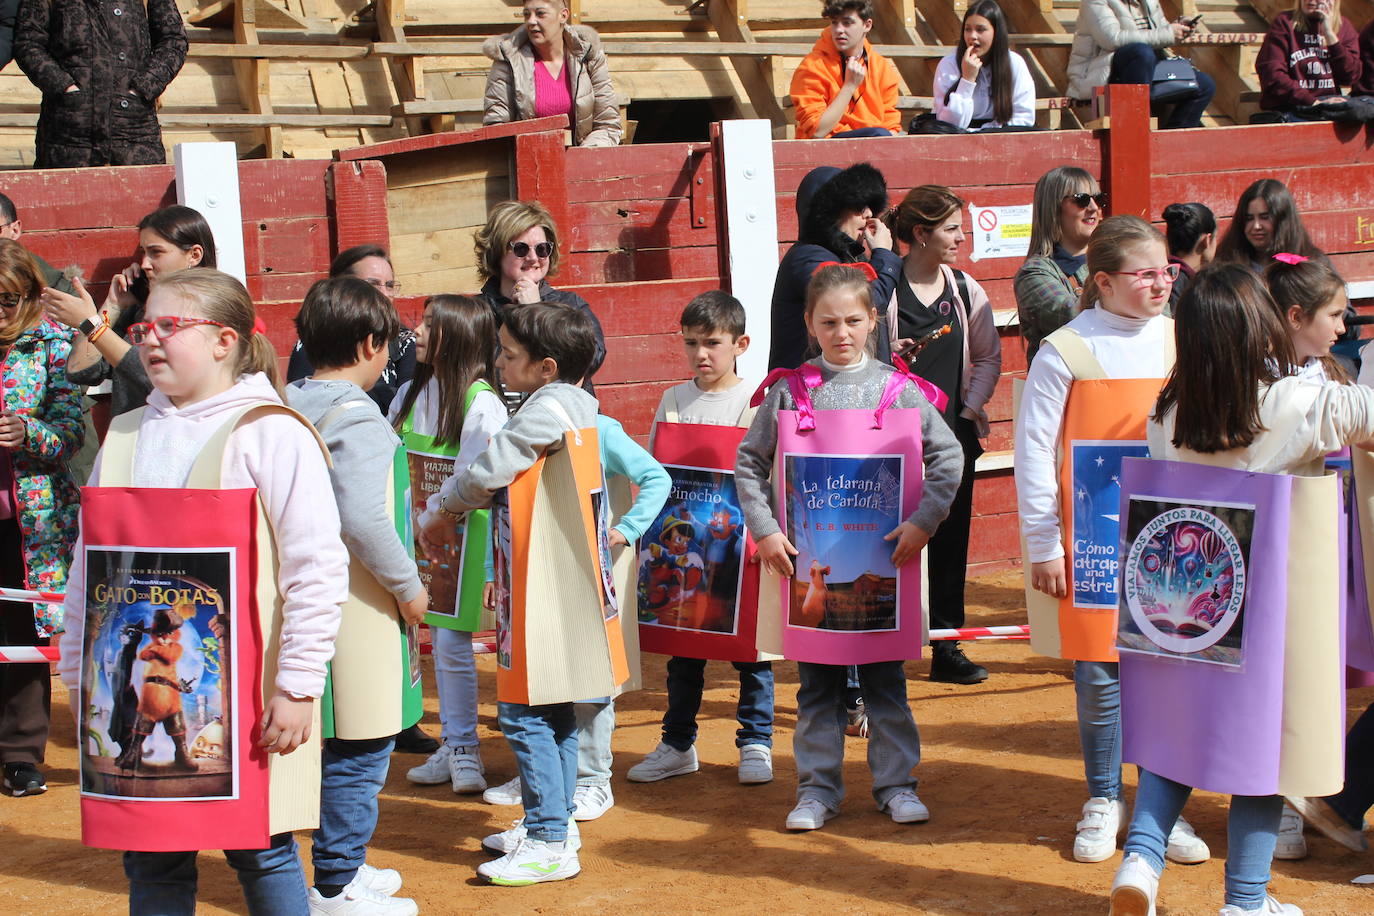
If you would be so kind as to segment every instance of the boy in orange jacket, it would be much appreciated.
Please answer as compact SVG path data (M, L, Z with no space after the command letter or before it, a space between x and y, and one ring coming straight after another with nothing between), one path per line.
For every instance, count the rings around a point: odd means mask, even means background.
M873 25L873 6L871 0L826 0L821 14L831 22L793 75L790 92L797 119L797 139L819 139L830 137L887 136L901 131L898 109L898 75L892 63L874 51L866 38Z

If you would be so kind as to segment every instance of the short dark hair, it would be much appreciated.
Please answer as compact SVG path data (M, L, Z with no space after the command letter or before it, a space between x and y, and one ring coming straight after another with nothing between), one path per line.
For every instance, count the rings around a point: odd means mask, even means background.
M737 339L745 334L746 324L746 312L739 300L723 290L716 289L704 292L694 297L683 310L680 323L683 328L701 328L710 331L721 331Z
M540 302L509 307L504 311L503 326L509 335L526 350L532 360L553 359L557 365L559 381L576 385L590 372L596 353L596 336L594 321L586 311L562 303Z
M172 205L149 213L140 220L137 228L141 231L146 229L152 231L182 251L188 251L197 244L203 251L198 267L217 268L216 246L210 226L202 214L192 208L181 205Z
M4 194L0 192L0 225L6 225L13 222L18 219L17 210L12 200Z
M868 21L875 18L874 9L871 0L825 0L821 14L824 18L831 19L837 18L848 12L853 12L862 20Z
M346 276L317 281L309 290L295 319L296 329L306 355L315 369L324 370L346 368L357 363L359 346L367 339L376 347L386 346L400 331L399 319L391 302L375 287L356 277Z
M386 249L379 245L373 244L364 244L349 248L339 253L330 264L329 276L333 278L351 275L352 268L360 261L370 257L375 257L391 263Z
M1216 233L1217 227L1215 216L1211 210L1202 203L1191 202L1187 203L1173 203L1165 207L1161 215L1167 227L1166 234L1170 255L1183 256L1193 252L1203 235Z

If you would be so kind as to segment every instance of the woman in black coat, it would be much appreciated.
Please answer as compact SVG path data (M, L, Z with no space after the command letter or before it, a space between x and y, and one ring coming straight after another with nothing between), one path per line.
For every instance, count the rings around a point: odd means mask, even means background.
M23 71L43 95L36 137L36 168L52 168L165 163L166 158L155 103L183 65L188 47L180 12L173 0L110 0L101 4L80 0L21 0L14 39L14 56Z

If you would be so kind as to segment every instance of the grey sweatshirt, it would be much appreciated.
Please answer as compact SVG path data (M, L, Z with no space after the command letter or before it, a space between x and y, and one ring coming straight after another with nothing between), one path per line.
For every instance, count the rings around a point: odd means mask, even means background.
M329 416L329 420L320 432L333 458L331 481L338 505L342 539L350 554L358 559L399 603L414 599L420 592L421 585L416 566L402 542L386 507L387 482L393 473L395 454L401 442L363 389L347 381L306 379L297 381L286 388L287 403L317 427ZM334 411L345 404L352 406Z
M770 389L739 449L735 468L737 489L749 531L757 541L781 530L774 512L770 479L777 448L777 411L796 409L788 383L780 382ZM898 408L920 409L924 479L920 502L907 521L931 535L946 517L962 478L964 460L961 446L942 417L914 385L908 384L900 393L894 406ZM810 393L817 412L829 409L875 409L879 404L889 376L896 370L869 357L861 369L837 372L826 367L819 358L809 362L819 368L824 382Z
M494 493L510 484L519 473L533 466L541 455L561 448L567 427L564 421L549 405L555 402L560 405L576 428L595 428L598 404L595 398L577 386L556 382L544 386L533 393L499 431L492 436L488 448L471 463L458 480L452 494L443 501L443 509L455 513L489 506Z

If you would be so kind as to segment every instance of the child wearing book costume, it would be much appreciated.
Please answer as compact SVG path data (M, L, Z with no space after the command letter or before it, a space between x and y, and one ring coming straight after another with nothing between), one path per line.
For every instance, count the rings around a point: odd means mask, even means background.
M919 500L908 517L881 538L894 543L890 563L896 569L918 558L920 550L947 514L962 475L962 450L937 410L908 378L894 383L895 368L878 363L866 352L877 321L865 272L847 265L821 265L809 284L805 314L807 330L820 346L822 356L802 366L820 378L807 405L799 404L791 384L773 386L741 444L736 472L746 523L758 543L758 559L766 570L791 581L798 549L786 536L775 513L770 485L779 439L780 412L813 408L815 429L823 428L828 410L879 413L885 406L919 412L919 438L924 475ZM838 812L843 796L844 708L846 673L844 665L799 661L798 724L794 741L799 781L796 805L786 820L789 830L816 830ZM877 806L899 823L925 822L930 813L916 794L911 772L919 760L919 736L908 703L902 660L887 660L857 665L870 725L868 756ZM920 620L916 621L916 644L897 653L919 652Z

